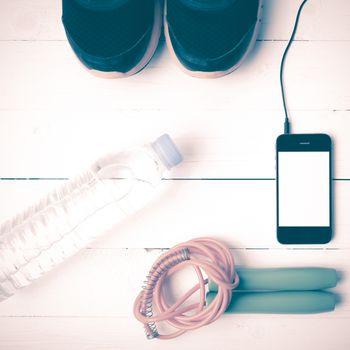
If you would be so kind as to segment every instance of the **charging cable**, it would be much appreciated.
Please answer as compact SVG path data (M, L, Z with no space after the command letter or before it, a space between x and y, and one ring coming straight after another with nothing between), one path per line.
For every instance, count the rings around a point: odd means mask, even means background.
M290 132L290 124L286 102L284 87L283 80L283 73L285 60L288 52L294 39L297 29L299 21L300 15L304 6L308 0L304 0L301 4L298 11L295 22L294 28L291 36L283 55L280 67L280 81L281 89L283 104L285 115L284 130L284 134L289 134Z

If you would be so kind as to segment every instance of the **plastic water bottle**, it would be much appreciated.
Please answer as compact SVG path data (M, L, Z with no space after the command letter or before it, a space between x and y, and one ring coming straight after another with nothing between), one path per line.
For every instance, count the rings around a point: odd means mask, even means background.
M86 171L60 188L49 194L38 203L5 223L0 228L0 301L14 294L16 290L28 285L61 262L74 254L108 229L119 222L128 215L133 213L145 205L152 197L156 188L166 171L179 164L182 160L182 156L168 135L163 135L154 142L139 148L106 156L98 160Z

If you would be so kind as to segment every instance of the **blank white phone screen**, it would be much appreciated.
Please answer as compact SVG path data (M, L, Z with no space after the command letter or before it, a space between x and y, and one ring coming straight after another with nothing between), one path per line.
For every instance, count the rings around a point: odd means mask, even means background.
M279 217L279 226L306 227L315 226L313 227L330 226L330 152L279 152L278 157L278 177Z

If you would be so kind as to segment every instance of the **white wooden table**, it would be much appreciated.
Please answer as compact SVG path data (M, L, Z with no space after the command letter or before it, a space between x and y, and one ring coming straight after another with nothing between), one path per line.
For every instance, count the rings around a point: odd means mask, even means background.
M60 20L61 4L59 0L0 0L0 221L7 219L80 171L104 153L151 140L164 132L171 134L184 154L185 162L169 175L169 181L162 181L163 193L148 206L43 278L0 304L0 349L184 349L196 345L202 349L310 349L350 349L350 254L350 2L346 0L310 0L303 12L296 40L286 63L285 79L294 132L327 132L333 137L335 145L335 209L336 231L334 239L326 246L281 246L275 238L275 195L274 142L284 126L278 75L280 60L290 34L300 0L266 0L263 26L254 51L240 69L227 77L216 80L198 80L185 75L173 64L163 43L148 67L138 75L124 80L104 80L93 77L81 68L67 43ZM323 266L336 268L344 275L336 290L341 298L334 313L298 316L260 315L226 315L214 324L171 341L146 340L142 327L132 316L132 305L150 266L162 249L201 235L222 239L230 245L238 263L247 266Z

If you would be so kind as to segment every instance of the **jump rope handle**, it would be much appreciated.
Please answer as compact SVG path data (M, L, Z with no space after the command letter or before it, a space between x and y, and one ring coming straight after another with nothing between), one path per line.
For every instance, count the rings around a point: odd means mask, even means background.
M234 292L230 303L225 312L226 313L238 313L291 314L308 314L334 311L336 302L336 297L333 293L324 291L278 291L276 292ZM209 292L206 297L206 301L208 305L213 301L217 294L214 292Z
M237 272L240 278L240 282L238 288L233 292L231 301L225 312L228 313L266 313L289 314L301 314L326 312L334 310L336 303L336 296L332 293L321 290L336 287L338 279L337 273L335 269L325 268L261 268L257 269L249 268L241 268L237 267ZM206 301L208 305L213 301L217 294L218 286L213 282L209 280L209 291L206 296Z
M337 273L335 269L327 268L308 267L296 268L243 268L237 267L236 271L240 278L240 282L238 286L237 290L260 291L296 291L319 290L331 288L336 286L338 279ZM217 285L213 282L209 280L209 292L217 292Z

